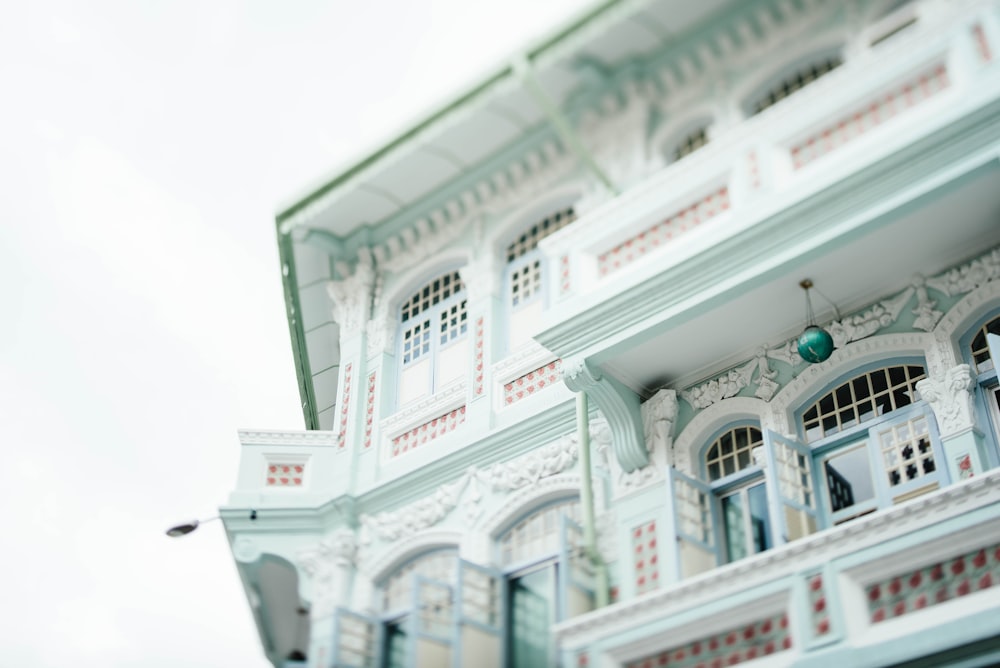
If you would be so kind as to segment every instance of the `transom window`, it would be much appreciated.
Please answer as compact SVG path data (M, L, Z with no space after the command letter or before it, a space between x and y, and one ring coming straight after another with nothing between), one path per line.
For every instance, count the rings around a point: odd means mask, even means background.
M508 339L509 348L513 349L526 342L544 308L544 292L545 268L544 258L537 247L540 241L573 222L576 216L572 206L557 211L530 226L508 246L505 252L507 263L505 272L508 297L509 334Z
M927 376L924 367L917 365L903 365L884 368L862 374L843 384L821 398L801 415L806 441L813 442L913 403L916 395L915 383Z
M994 366L987 343L986 335L989 333L1000 335L1000 317L998 317L984 324L973 338L970 347L976 373L980 374L994 369Z
M469 362L467 345L468 315L463 283L457 270L436 277L412 295L400 308L400 349L401 371L399 394L399 405L404 405L435 392L466 374Z
M505 533L500 541L500 560L502 565L510 565L545 554L555 554L560 544L560 520L564 515L575 521L580 521L580 506L576 499L561 503L547 506L531 514Z
M781 81L753 103L751 110L753 115L758 114L810 84L841 65L843 60L838 56L832 56L827 58L814 62Z
M705 462L709 480L714 481L742 470L752 465L752 450L764 443L761 431L756 427L747 425L734 428L721 435L706 451Z
M418 557L410 561L395 571L385 582L383 589L383 610L390 611L410 607L412 600L412 584L414 575L419 575L436 580L449 583L454 582L458 558L456 553L452 550L438 550Z
M686 135L677 143L672 152L671 157L673 161L677 161L694 152L708 143L707 127L702 126Z

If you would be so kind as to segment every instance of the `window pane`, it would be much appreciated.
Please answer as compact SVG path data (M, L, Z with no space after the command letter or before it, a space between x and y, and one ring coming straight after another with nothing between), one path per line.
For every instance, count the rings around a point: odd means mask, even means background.
M509 586L508 617L509 644L508 651L511 665L519 667L540 668L550 665L549 627L554 621L554 567L550 566L511 580Z
M727 561L732 562L743 558L748 555L745 531L743 500L741 493L738 492L722 498L722 509L726 546Z
M760 483L747 489L750 519L752 532L753 548L755 553L765 551L771 547L771 530L767 504L766 489L764 483Z
M866 447L862 446L833 455L824 462L824 469L832 512L836 512L862 502L874 499L875 494Z

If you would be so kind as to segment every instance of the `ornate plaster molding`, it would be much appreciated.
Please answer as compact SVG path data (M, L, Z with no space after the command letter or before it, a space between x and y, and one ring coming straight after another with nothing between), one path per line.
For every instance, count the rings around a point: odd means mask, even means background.
M577 434L570 434L508 462L497 462L482 475L494 491L509 492L537 484L541 479L555 475L569 468L577 461L579 451Z
M481 525L483 533L493 538L498 537L502 531L529 509L551 500L569 496L579 496L581 480L577 473L560 473L540 480L534 484L517 490L508 496L497 510L483 520Z
M333 317L340 327L340 334L342 339L361 332L368 320L371 311L376 275L370 250L363 246L358 253L358 259L353 272L345 272L345 277L340 280L330 281L326 284L328 294L333 304Z
M631 472L624 472L614 465L614 494L618 497L643 489L664 479L665 470L669 465L673 441L673 431L678 411L677 392L669 389L662 389L640 406L645 437L645 446L650 458L648 464Z
M298 554L297 563L300 572L310 579L312 588L311 607L310 612L313 619L331 616L338 605L346 605L348 592L346 587L348 572L355 562L357 547L354 532L348 529L341 529L319 541L315 547L303 550Z
M835 346L839 348L845 346L849 343L865 338L892 324L897 320L914 293L915 288L909 287L897 295L880 301L867 310L831 323L827 328L833 339Z
M585 391L595 402L607 421L612 432L612 444L618 463L626 473L648 465L649 457L646 448L638 396L619 382L591 369L584 359L563 361L563 378L569 388L574 392Z
M475 468L471 468L455 482L442 485L429 496L410 503L404 509L382 512L375 515L362 514L359 518L362 526L361 535L361 544L367 546L375 539L386 542L394 542L437 524L445 519L463 500L467 519L475 519L480 511L481 493L478 487L478 476ZM471 487L470 494L464 494Z
M951 368L941 377L928 377L916 383L916 388L922 398L929 403L936 417L941 437L946 438L956 435L973 427L975 422L974 418L973 397L970 389L974 383L969 364L960 364Z
M775 380L778 372L770 368L769 358L794 366L804 363L799 355L794 340L790 340L772 348L765 346L760 348L754 358L718 377L683 391L680 395L695 409L704 409L723 400L736 396L745 388L751 385L756 377L757 387L754 395L765 401L770 401L780 386Z
M944 272L927 280L926 284L930 287L949 296L964 294L990 282L1000 279L1000 247L961 266Z
M443 547L460 547L464 537L464 532L441 529L425 530L396 542L376 558L371 557L370 550L363 545L359 551L358 570L369 577L374 582L379 582L412 557L420 553L433 549Z
M288 446L297 447L336 446L336 434L330 431L288 431L238 430L238 436L242 446L260 445L265 446Z

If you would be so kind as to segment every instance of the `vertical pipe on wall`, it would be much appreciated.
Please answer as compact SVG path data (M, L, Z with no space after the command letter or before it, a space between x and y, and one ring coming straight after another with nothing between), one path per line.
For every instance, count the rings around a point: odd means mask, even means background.
M597 547L592 475L590 455L589 408L586 392L579 390L576 394L576 407L579 454L581 467L581 502L583 507L585 548L589 559L593 565L595 574L595 606L600 608L608 605L609 586L607 569L598 551Z

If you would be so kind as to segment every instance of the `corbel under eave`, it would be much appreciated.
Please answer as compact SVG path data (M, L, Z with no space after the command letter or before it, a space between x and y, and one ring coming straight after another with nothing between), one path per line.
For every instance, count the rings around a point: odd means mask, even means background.
M585 392L595 403L608 422L612 436L612 447L620 465L626 473L646 466L649 462L649 456L646 448L644 432L638 395L618 381L593 370L585 360L566 360L563 364L563 378L568 388L575 392Z

